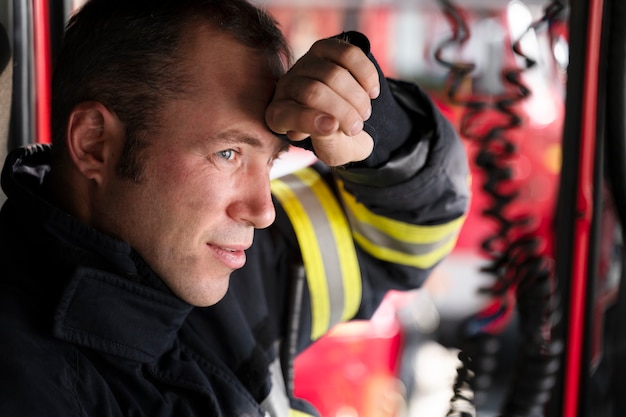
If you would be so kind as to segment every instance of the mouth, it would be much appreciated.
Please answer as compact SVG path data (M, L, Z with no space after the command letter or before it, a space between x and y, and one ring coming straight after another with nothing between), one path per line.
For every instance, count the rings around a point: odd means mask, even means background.
M249 245L221 246L207 243L207 245L219 262L228 268L234 270L242 268L245 264L246 258L245 250L249 248Z

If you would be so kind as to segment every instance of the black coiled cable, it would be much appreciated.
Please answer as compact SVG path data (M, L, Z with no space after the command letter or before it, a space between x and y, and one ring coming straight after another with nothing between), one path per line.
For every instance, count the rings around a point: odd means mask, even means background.
M445 61L442 57L444 49L453 44L462 45L469 37L469 31L461 10L447 0L440 0L441 7L452 28L453 36L442 43L435 52L435 59L448 69L448 99L454 104L466 108L460 123L460 132L463 137L479 142L480 147L475 163L486 174L482 189L490 198L492 204L481 213L497 223L496 231L480 244L491 263L483 269L496 277L492 286L481 290L495 298L500 298L506 309L507 295L514 294L519 320L521 343L517 356L516 368L506 400L501 409L501 417L531 417L540 416L554 386L562 351L562 342L556 335L556 326L560 319L560 305L554 274L552 260L542 252L542 239L532 227L531 214L512 218L505 213L518 196L518 192L511 189L509 182L514 175L509 161L516 152L516 147L506 136L506 132L521 126L522 120L511 107L529 96L531 92L520 79L521 73L535 66L536 62L521 51L520 42L524 35L555 19L566 8L561 1L552 1L546 9L541 19L531 24L525 34L512 44L513 52L524 59L524 67L504 71L504 79L514 92L481 99L470 96L461 97L459 91L465 79L475 68L474 63ZM458 387L470 384L477 401L488 390L497 352L496 336L493 332L466 330L466 345L462 346L463 358L458 374L448 416L472 416L466 406L474 401L469 396L462 394ZM492 109L504 117L504 122L490 128L485 132L475 128L474 123L482 113Z
M461 361L461 365L457 370L457 376L453 388L453 396L451 400L451 405L446 417L475 417L475 411L473 403L473 390L472 386L474 379L473 369L471 357L463 351L461 351L458 356L459 360Z

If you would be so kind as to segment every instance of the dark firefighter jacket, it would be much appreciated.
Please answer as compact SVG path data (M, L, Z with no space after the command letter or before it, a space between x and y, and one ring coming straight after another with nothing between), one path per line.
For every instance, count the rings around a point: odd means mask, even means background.
M10 153L2 175L2 186L8 198L0 214L0 415L4 417L55 416L150 416L293 416L316 415L307 403L290 398L288 371L294 355L340 321L371 316L387 290L418 288L435 265L452 250L468 205L468 170L465 153L455 132L418 87L393 81L394 94L414 121L410 139L375 168L362 164L334 170L315 165L273 180L272 190L277 208L277 222L267 229L257 231L244 268L232 274L230 290L222 301L209 308L193 308L173 295L130 246L86 226L48 202L40 190L49 169L49 147L36 144Z

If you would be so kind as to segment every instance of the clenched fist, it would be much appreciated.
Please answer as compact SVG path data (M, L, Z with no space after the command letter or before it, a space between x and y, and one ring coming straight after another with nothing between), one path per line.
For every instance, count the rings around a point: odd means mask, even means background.
M275 133L286 134L291 141L300 141L310 137L312 145L318 158L329 166L337 166L363 160L369 156L373 148L373 138L363 130L364 122L370 117L372 110L371 100L377 97L380 92L379 76L376 67L359 47L337 38L318 40L305 55L301 57L285 75L278 81L274 96L266 110L266 123Z

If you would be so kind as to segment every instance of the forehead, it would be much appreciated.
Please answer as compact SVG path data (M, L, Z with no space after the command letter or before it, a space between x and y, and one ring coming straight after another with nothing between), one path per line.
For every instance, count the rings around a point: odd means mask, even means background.
M278 55L274 56L266 51L249 47L244 45L228 32L221 31L205 23L198 23L190 26L182 42L181 49L183 60L182 64L194 74L205 80L231 84L237 81L242 77L250 78L264 82L273 86L277 80L284 72L283 67L278 72L275 67L277 62L281 62Z
M237 142L275 153L287 147L286 142L278 138L265 124L265 110L273 95L276 82L270 61L262 54L241 44L230 35L205 26L200 25L194 29L190 29L181 47L183 73L185 77L186 93L178 100L174 100L165 105L162 120L172 128L175 124L177 130L183 129L190 137L205 139L209 137L224 144Z

